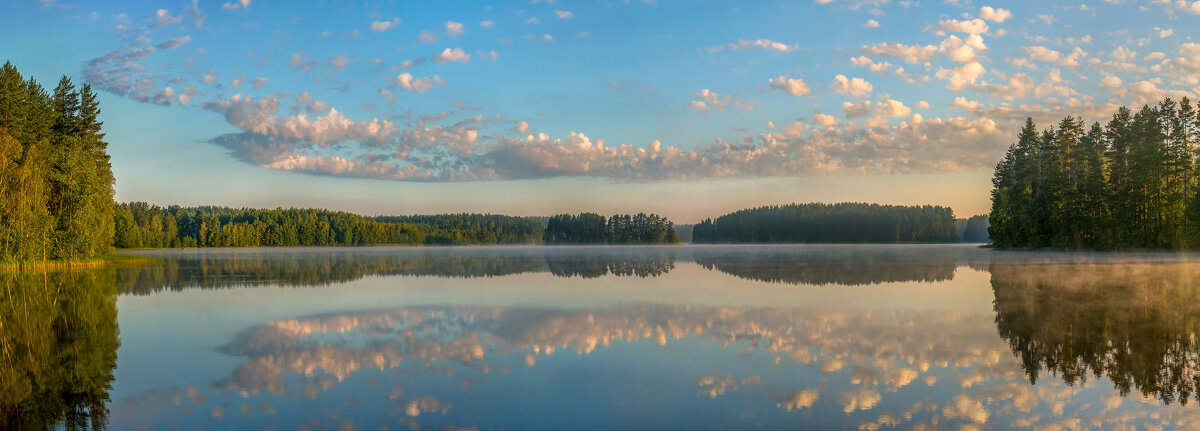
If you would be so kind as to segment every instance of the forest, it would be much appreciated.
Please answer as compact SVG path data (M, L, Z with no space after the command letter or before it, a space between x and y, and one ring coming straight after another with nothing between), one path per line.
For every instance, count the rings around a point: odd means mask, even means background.
M542 225L538 219L495 215L461 214L369 218L345 212L316 209L238 209L212 206L192 207L171 206L164 208L142 202L116 204L114 246L121 248L210 247L307 246L419 245L424 244L532 244L541 239Z
M1197 171L1197 137L1200 132L1200 115L1190 100L1184 98L1177 102L1167 98L1155 106L1145 106L1135 111L1121 106L1106 124L1092 123L1089 127L1080 118L1068 116L1053 127L1039 131L1033 120L1029 119L994 171L989 233L992 243L1001 248L1114 249L1189 249L1200 245L1200 199L1196 199Z
M808 203L760 207L741 210L712 219L707 219L693 226L692 237L694 243L938 243L960 241L951 208L936 206L904 206L858 203Z
M21 264L35 261L58 260L74 261L90 259L111 251L113 234L113 187L114 183L96 95L87 83L77 88L65 75L51 94L32 78L25 79L9 61L0 68L0 262Z
M582 213L577 215L563 214L555 215L548 220L542 237L542 242L549 245L562 244L675 244L680 242L672 222L666 218L653 214L639 213L635 215L618 214L608 218L594 213Z

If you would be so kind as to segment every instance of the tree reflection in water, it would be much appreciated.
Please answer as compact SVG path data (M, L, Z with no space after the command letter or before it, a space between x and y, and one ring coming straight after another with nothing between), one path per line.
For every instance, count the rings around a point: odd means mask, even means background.
M1047 372L1071 384L1084 383L1089 375L1110 379L1123 396L1134 390L1147 397L1154 397L1165 403L1187 403L1200 390L1200 342L1197 338L1200 319L1200 263L1130 263L1098 261L1065 264L1043 263L1039 264L995 263L991 268L998 331L1021 362L1029 381L1034 382Z
M104 429L107 418L107 408L119 342L115 298L114 268L12 272L0 272L0 369L0 429Z

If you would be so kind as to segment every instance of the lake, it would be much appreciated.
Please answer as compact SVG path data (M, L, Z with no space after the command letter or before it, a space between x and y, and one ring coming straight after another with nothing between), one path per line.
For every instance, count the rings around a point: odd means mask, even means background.
M1200 255L1167 253L1002 253L968 245L829 246L511 247L409 247L167 250L138 252L160 260L146 265L1 274L0 319L0 428L231 429L374 430L741 429L1200 429L1195 397L1200 384Z

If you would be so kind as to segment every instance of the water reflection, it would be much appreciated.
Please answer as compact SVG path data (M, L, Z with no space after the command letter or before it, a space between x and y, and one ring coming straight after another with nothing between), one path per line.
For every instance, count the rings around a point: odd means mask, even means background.
M560 277L598 278L607 275L620 276L657 277L674 270L676 262L690 262L744 279L792 284L823 285L857 285L904 281L933 282L951 280L958 265L985 268L991 256L989 251L971 246L813 246L806 247L766 246L760 247L717 246L713 247L551 247L350 248L322 248L282 250L240 249L184 251L169 250L150 253L162 259L161 264L142 266L122 272L120 282L123 293L143 293L191 288L220 288L268 285L301 286L322 286L353 281L368 276L424 276L458 278L494 277L527 273L548 273Z
M0 429L102 429L106 423L108 395L112 383L118 345L117 311L115 305L114 270L110 269L35 271L20 273L0 272L0 373Z
M1001 253L969 247L923 246L869 247L775 247L488 248L239 250L160 252L164 261L147 266L0 275L0 355L0 429L89 428L109 422L114 429L658 429L778 428L850 429L1200 429L1200 410L1191 401L1200 385L1198 340L1200 259L1195 256ZM118 345L116 291L122 291L123 360L165 348L138 338L152 322L190 360L157 363L171 379L111 392ZM451 297L453 291L473 295L503 283L535 280L541 287L502 292L532 296L518 300ZM571 303L538 301L571 286L615 292L607 301ZM938 306L921 308L884 302L855 308L865 291L917 295ZM933 297L940 292L970 290L995 296L991 307L955 307ZM177 290L269 286L332 286L309 289ZM383 294L394 290L423 291L417 303ZM220 304L250 302L252 307L217 313ZM725 296L669 296L666 292L716 292ZM161 313L168 318L139 320L129 313ZM230 315L247 323L220 325ZM522 276L541 273L574 280Z
M318 404L335 403L351 392L359 409L396 415L394 423L438 427L459 419L484 428L501 428L560 412L584 424L628 413L623 404L662 404L666 410L657 413L682 422L709 410L701 429L743 426L774 428L800 422L823 428L966 429L1028 427L1055 429L1132 427L1189 427L1200 425L1198 411L1176 405L1164 408L1115 395L1110 388L1054 379L1026 383L1021 365L997 336L990 312L872 311L667 305L627 305L608 309L575 311L487 307L427 307L329 315L272 321L243 332L221 350L245 359L229 376L210 383L215 397L247 405L309 398ZM570 377L582 369L610 369L599 379ZM375 425L369 414L353 418L359 426ZM635 429L641 424L630 418L614 424ZM234 420L237 411L222 410L223 420ZM119 407L123 411L142 411L137 403ZM338 414L320 420L321 424L337 423ZM690 359L678 358L680 351L700 354ZM524 399L540 400L530 405L512 401ZM605 429L598 425L578 425L582 428Z
M1110 379L1123 396L1135 389L1141 396L1157 398L1162 402L1187 404L1200 388L1200 341L1197 336L1200 325L1200 265L1193 263L1119 263L1082 262L1065 264L998 264L991 267L992 283L995 294L996 323L1000 334L1020 359L1028 379L1035 383L1046 372L1071 384L1085 383L1089 375Z

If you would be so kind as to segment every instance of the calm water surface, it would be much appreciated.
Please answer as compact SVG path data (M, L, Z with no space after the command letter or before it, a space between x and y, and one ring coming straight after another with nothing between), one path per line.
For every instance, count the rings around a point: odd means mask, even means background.
M1195 399L1200 382L1200 254L1006 253L959 245L941 246L781 246L352 248L174 250L145 252L162 260L145 266L0 274L0 429L19 428L378 430L673 429L1199 429L1200 415Z

